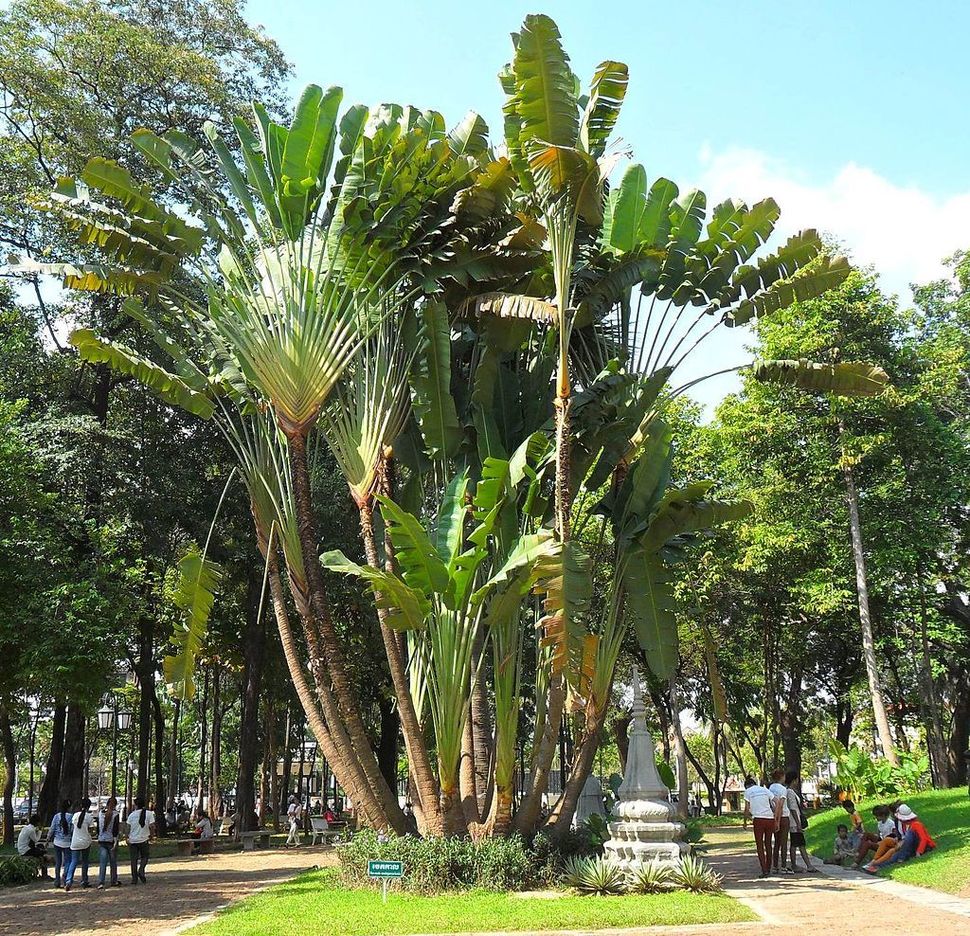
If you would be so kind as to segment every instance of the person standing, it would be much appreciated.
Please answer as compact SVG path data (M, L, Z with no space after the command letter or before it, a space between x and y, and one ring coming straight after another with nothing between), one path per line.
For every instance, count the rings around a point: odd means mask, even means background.
M70 811L71 801L65 798L60 804L60 810L52 819L48 838L53 840L54 856L55 886L60 889L63 885L62 870L65 876L70 855L72 836L72 815Z
M96 816L89 811L91 804L90 798L84 797L80 804L80 810L73 815L71 833L70 854L65 875L65 892L69 892L72 888L76 869L80 863L82 876L82 888L88 888L89 855L92 842L90 831L91 826L96 824Z
M808 825L808 820L801 791L801 779L797 771L789 770L785 777L785 784L787 788L787 799L790 816L790 823L789 834L791 867L794 872L798 873L797 860L797 850L799 850L808 872L818 873L818 869L814 865L808 853L804 832Z
M99 876L98 889L103 890L105 886L106 869L110 866L110 886L120 886L117 870L117 850L120 828L120 815L117 809L117 800L115 796L110 796L104 809L98 815Z
M780 805L779 823L774 837L773 865L775 873L794 874L793 868L787 864L788 854L788 843L791 815L787 796L788 788L782 782L785 778L785 771L777 768L772 774L772 783L768 788Z
M761 868L761 879L770 875L772 860L772 840L778 825L778 818L776 812L780 814L780 809L776 809L776 799L769 789L756 781L753 777L749 776L745 778L744 798L745 802L745 814L750 813L758 856Z
M40 815L35 813L29 817L28 823L22 828L17 840L17 853L24 857L33 858L38 860L43 877L49 879L46 850L40 843Z
M299 845L299 827L302 814L302 808L296 796L292 794L289 798L289 803L287 811L287 816L289 824L289 833L285 844L288 847L295 847Z
M135 807L127 816L128 833L127 837L130 854L130 865L133 884L147 883L145 872L149 857L149 842L155 831L155 813L147 808L144 797L135 797Z

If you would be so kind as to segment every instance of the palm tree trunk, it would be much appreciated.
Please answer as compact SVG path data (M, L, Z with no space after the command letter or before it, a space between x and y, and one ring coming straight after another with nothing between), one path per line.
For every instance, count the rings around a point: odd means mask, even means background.
M606 717L607 706L603 706L602 711L595 714L587 724L586 729L572 759L572 765L568 778L563 785L563 789L548 818L547 825L551 827L554 840L561 841L570 828L581 793L591 773Z
M311 670L317 690L316 698L307 680L290 623L282 584L275 556L270 556L268 576L272 601L285 659L294 686L313 733L340 784L359 810L366 824L378 829L385 828L377 802L372 795L360 765L355 756L341 721L337 717L332 733L324 717L323 710L336 714L336 706L326 684L327 676L318 657L311 656ZM326 702L326 706L318 705L317 698Z
M870 612L866 569L858 505L858 496L851 465L843 456L843 471L849 515L852 550L855 565L859 612L862 635L863 655L867 672L871 700L877 732L884 756L894 766L899 765L896 753L886 709L877 662ZM840 435L844 436L846 430L840 421Z
M476 775L473 730L470 716L465 718L465 724L462 742L462 752L459 764L459 784L461 803L461 809L464 823L471 833L474 839L479 835L480 817L476 792Z
M299 433L289 436L290 462L297 522L312 618L310 652L324 661L331 679L340 717L344 723L371 790L380 806L383 820L399 834L406 834L407 821L394 795L381 774L374 751L370 744L346 669L341 643L334 629L318 554L319 544L313 512L305 436ZM319 627L319 641L314 630ZM333 720L328 716L332 728Z
M542 798L548 787L548 781L559 737L566 695L561 672L551 674L547 696L547 711L538 743L529 785L529 790L514 818L514 828L527 835L532 833L537 825L542 805Z
M399 713L407 758L415 781L415 787L426 826L429 830L440 829L439 787L431 764L423 730L415 711L405 660L396 634L386 625L386 609L378 608L377 612ZM359 505L361 532L368 564L375 569L381 568L373 526L372 504L368 501Z

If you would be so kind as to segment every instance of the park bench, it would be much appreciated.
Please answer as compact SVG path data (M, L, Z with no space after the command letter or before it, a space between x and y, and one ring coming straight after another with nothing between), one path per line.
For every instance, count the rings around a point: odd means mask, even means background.
M324 817L311 817L311 835L312 833L311 845L316 845L319 839L324 844L331 844L339 840L340 836L339 830L333 829Z
M195 838L182 839L175 839L176 853L179 856L188 856L192 854L194 846L199 845L199 854L210 854L214 853L214 840L210 839L202 840Z
M242 842L244 851L251 851L255 850L257 838L260 842L261 847L265 848L269 847L271 834L270 830L266 829L240 833L239 837Z

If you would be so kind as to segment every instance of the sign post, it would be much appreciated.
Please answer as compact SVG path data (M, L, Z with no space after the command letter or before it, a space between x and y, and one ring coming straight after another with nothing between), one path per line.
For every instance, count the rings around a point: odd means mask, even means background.
M386 905L387 889L389 880L403 878L404 870L403 861L397 860L381 860L369 859L368 864L368 877L382 880L382 900Z

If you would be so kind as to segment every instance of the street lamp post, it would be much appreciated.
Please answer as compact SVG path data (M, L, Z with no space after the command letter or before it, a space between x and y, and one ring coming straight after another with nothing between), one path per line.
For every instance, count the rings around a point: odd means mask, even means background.
M106 702L97 712L99 730L112 729L112 757L111 796L117 796L117 746L119 729L123 734L129 729L132 718L132 713L126 710L118 711L116 703L113 707Z

